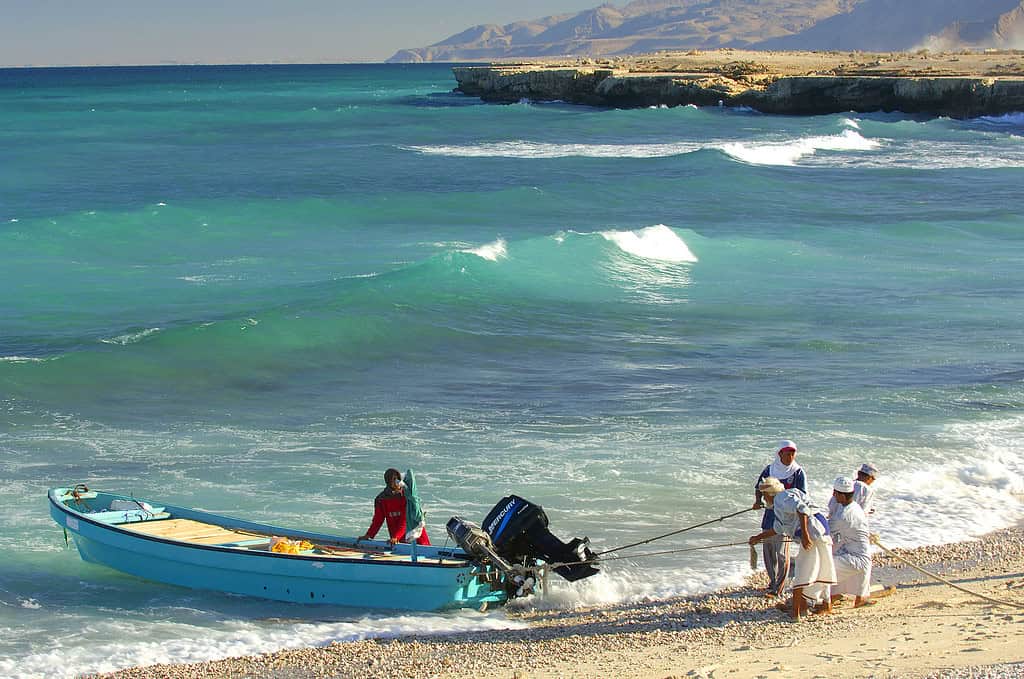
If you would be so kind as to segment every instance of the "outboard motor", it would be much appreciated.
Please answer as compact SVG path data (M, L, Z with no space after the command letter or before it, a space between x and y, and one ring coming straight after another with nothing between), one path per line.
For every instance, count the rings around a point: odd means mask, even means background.
M596 555L588 548L589 538L574 538L568 543L564 543L548 530L548 518L541 507L515 495L504 497L488 514L483 523L483 530L489 535L495 552L512 563L522 563L526 560L539 559L549 563L564 563L571 564L557 567L553 570L567 580L574 581L589 577L599 572L591 563L579 563L596 561Z
M465 520L458 516L453 516L447 523L446 528L449 535L464 551L472 556L491 561L501 570L505 572L511 572L513 567L497 553L490 536L474 523Z
M468 554L482 561L491 563L505 575L504 587L510 597L520 597L533 593L537 578L535 562L529 565L511 565L497 553L489 535L478 526L457 516L453 516L446 525L449 536Z

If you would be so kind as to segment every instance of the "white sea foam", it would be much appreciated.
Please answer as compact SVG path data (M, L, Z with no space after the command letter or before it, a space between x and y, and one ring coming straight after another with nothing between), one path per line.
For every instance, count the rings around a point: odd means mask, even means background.
M11 356L0 356L0 362L21 363L38 362L42 362L48 359L33 357L28 357L13 355Z
M0 658L0 675L19 679L68 678L83 674L109 672L132 666L174 663L195 663L235 656L272 652L283 649L326 645L338 641L350 641L371 638L389 638L409 634L436 634L483 629L518 629L526 627L524 623L511 620L500 612L485 615L467 611L443 615L401 615L329 622L228 620L218 629L152 620L145 623L145 635L123 633L128 629L143 629L124 619L96 622L93 629L82 632L98 639L95 643L60 647L58 652L42 652L19 658Z
M1000 140L1010 142L999 144L979 144L975 141L904 140L888 142L884 153L844 158L844 165L868 168L896 168L930 170L969 169L996 169L1024 167L1024 143L1012 143L1023 138L1002 136Z
M230 276L210 275L188 275L177 277L177 280L203 285L211 283L226 281L237 279L237 277Z
M706 148L708 144L693 142L679 142L659 144L558 144L518 140L459 146L450 145L434 146L412 146L407 148L424 154L460 157L550 158L580 157L601 158L643 158L666 157L688 154Z
M507 256L507 245L505 239L499 239L491 243L472 249L466 249L461 251L492 261L496 261Z
M578 157L599 158L654 158L684 155L707 149L719 149L737 160L760 165L793 165L799 160L818 151L872 151L880 146L877 140L865 138L858 132L859 124L856 120L844 119L840 122L846 129L838 135L812 136L783 141L745 141L741 142L705 141L683 141L652 144L568 144L548 143L520 140L464 145L410 146L405 148L424 154L460 157L552 158Z
M123 345L133 344L161 331L160 327L147 329L139 332L121 335L111 338L105 338L100 340L102 343Z
M532 597L513 601L509 606L514 609L548 610L635 602L698 594L741 584L750 573L749 566L744 562L716 561L707 563L701 568L652 568L641 560L637 564L628 559L605 561L598 575L571 584L553 576L549 582L549 591L542 597Z
M949 425L942 433L952 451L959 451L950 456L948 463L921 470L913 470L901 465L888 472L884 470L875 484L878 509L872 519L873 527L888 546L914 546L947 543L975 538L986 533L1015 524L1024 518L1024 508L1018 496L1024 491L1024 460L1017 452L1024 444L1024 417L993 422Z
M608 231L600 233L605 239L614 243L622 250L635 256L648 259L671 262L697 262L698 260L684 241L670 228L662 224L659 224L635 231Z
M721 145L721 150L730 156L743 162L759 165L774 165L787 166L794 165L803 158L814 154L818 151L870 151L878 148L880 144L877 140L865 138L854 129L848 129L837 135L805 137L781 142L733 142Z
M995 168L1024 167L1024 152L1013 146L992 147L972 142L913 140L903 141L862 136L860 119L844 118L838 123L845 128L840 134L807 136L779 141L748 140L742 141L710 140L639 144L551 143L520 140L461 145L408 146L409 150L429 155L475 158L512 158L535 159L564 158L668 158L713 148L740 162L758 165L793 166L799 163L846 167L903 167L915 169ZM1024 125L1024 114L977 119L999 129ZM838 152L823 157L817 152ZM909 121L918 127L928 124ZM1011 133L1007 138L1020 138Z

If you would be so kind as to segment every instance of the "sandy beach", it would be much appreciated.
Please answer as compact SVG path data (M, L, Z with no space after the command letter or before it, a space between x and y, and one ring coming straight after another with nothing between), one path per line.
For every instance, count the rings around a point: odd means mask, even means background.
M1020 645L1024 606L1024 529L1017 527L992 533L977 541L894 552L968 589L1016 606L994 604L927 577L885 554L876 555L874 583L896 588L894 594L877 600L876 605L854 609L850 600L842 601L831 615L816 615L794 623L758 590L764 575L752 576L746 586L698 596L605 607L560 611L523 610L510 615L529 624L527 629L351 642L198 664L133 668L102 676L112 678L263 677L296 679L310 677L506 677L510 679L551 679L557 677L655 679L679 678L870 677L1024 677L1024 650Z

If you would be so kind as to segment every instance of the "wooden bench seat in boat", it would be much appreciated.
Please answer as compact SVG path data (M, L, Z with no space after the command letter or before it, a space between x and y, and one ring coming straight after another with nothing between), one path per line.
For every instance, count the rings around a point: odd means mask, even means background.
M205 545L212 545L266 551L270 545L270 537L188 519L164 519L157 521L148 521L123 525L124 529L166 539ZM369 551L337 547L316 545L313 550L307 550L302 554L315 554L322 557L355 558L379 561L412 561L411 555L388 552Z

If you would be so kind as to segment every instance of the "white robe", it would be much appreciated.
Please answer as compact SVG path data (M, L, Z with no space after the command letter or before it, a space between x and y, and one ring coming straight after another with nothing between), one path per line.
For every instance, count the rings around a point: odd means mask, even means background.
M858 480L854 482L853 500L862 507L865 514L871 514L874 510L873 506L874 500L874 490L870 485Z
M869 538L869 524L864 512L859 504L852 502L845 506L830 501L830 527L834 545L833 554L837 582L834 592L867 598L870 593L871 562Z
M790 489L774 497L775 531L792 537L799 550L796 556L794 571L792 575L794 588L803 588L803 593L806 598L814 602L825 602L829 596L829 585L836 583L836 572L832 554L832 540L826 532L825 527L815 515L819 511L802 491ZM808 532L811 542L810 548L804 548L797 534L800 524L800 513L807 516Z

